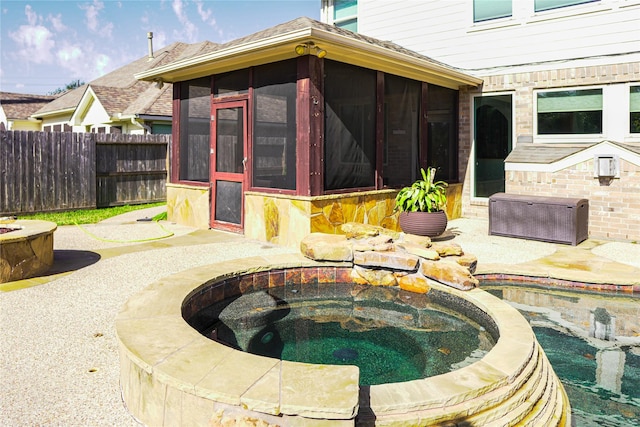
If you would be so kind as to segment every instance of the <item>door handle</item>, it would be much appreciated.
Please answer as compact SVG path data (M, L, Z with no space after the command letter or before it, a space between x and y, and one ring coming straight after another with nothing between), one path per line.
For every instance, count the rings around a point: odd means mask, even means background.
M246 163L248 159L246 158L248 157L244 157L242 161L243 168L246 172Z

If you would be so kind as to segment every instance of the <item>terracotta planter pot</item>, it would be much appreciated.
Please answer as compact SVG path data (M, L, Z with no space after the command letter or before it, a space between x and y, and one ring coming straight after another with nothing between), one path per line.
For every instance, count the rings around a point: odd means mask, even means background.
M399 215L399 223L402 230L406 233L424 236L435 237L441 235L446 229L448 221L445 211L439 211L437 212L401 212Z

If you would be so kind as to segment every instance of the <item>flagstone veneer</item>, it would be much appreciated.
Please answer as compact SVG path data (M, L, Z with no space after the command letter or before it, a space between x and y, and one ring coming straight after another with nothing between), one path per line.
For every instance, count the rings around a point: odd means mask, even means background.
M38 276L46 272L53 264L53 234L57 227L55 223L47 221L31 220L20 220L5 224L0 224L0 227L14 229L9 232L0 234L0 283L15 281Z

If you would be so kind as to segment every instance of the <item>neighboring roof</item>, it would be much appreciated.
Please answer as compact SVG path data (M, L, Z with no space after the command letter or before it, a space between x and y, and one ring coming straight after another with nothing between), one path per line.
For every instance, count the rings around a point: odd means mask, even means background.
M419 80L430 82L452 88L457 88L463 85L478 86L482 80L463 71L430 58L391 42L380 40L323 23L306 17L302 17L238 39L217 46L205 53L198 53L170 63L160 64L151 69L137 73L136 78L149 81L160 80L168 82L176 82L296 57L295 45L312 42L327 52L326 58Z
M172 116L172 94L171 85L164 85L161 89L150 83L137 80L134 75L162 65L196 55L201 55L214 49L218 44L207 41L193 44L177 42L155 51L152 60L147 56L141 58L92 81L88 84L66 93L55 101L37 111L36 117L60 113L65 111L72 112L81 104L86 96L96 96L110 117L115 117L119 114L127 116L141 115ZM92 93L86 90L90 85Z
M28 120L32 114L47 104L56 99L56 95L38 95L24 94L5 92L0 92L0 105L3 109L7 118L16 120Z
M34 117L41 118L47 115L58 114L66 112L73 112L81 99L88 86L86 84L64 93L35 112L33 114Z

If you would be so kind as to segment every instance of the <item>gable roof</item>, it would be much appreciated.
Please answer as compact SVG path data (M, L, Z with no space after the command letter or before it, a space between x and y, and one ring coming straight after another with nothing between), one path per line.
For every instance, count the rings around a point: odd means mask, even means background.
M0 92L0 105L3 109L5 114L8 119L19 120L28 120L31 116L31 115L44 106L56 99L56 95L38 95L24 94L5 92Z
M74 89L66 92L59 96L54 100L43 106L40 109L33 113L33 117L40 118L48 115L65 113L70 113L75 109L88 86L86 84Z
M313 43L327 52L325 58L432 83L456 89L463 85L478 86L482 80L461 70L430 58L391 42L377 39L320 22L307 17L302 17L217 46L207 52L202 52L165 64L159 64L153 68L136 74L136 78L149 81L176 82L297 57L295 50L296 45Z
M121 115L133 116L137 115L172 116L172 94L171 85L165 85L160 89L151 84L137 80L134 75L164 64L173 62L186 57L203 54L215 48L217 44L207 41L198 43L192 44L177 42L164 48L154 51L153 58L143 57L94 80L85 85L66 93L56 100L37 111L33 116L38 117L65 112L74 112L85 100L86 96L96 96L110 117ZM87 91L87 87L91 87L92 91Z

